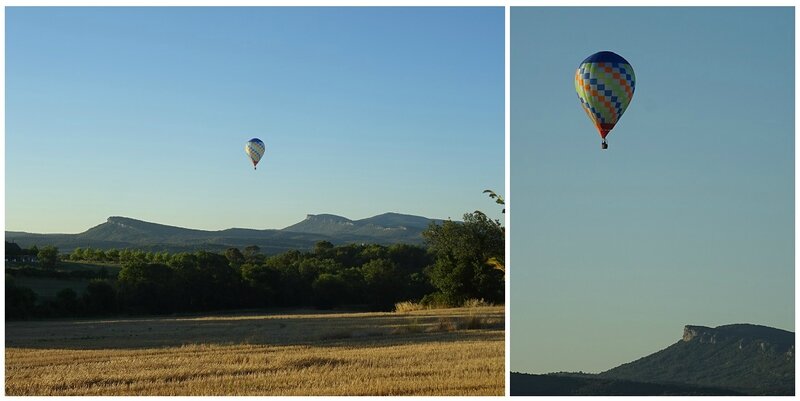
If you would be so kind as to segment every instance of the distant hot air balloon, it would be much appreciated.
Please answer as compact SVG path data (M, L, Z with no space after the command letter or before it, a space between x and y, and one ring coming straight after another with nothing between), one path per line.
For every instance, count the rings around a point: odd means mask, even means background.
M245 150L246 153L250 158L252 162L255 170L257 164L262 157L265 151L265 145L261 140L257 138L253 138L246 143Z
M624 58L610 51L601 51L590 56L581 63L575 74L575 88L584 110L595 125L603 140L601 149L607 149L606 137L621 117L631 101L635 88L635 75L632 67Z

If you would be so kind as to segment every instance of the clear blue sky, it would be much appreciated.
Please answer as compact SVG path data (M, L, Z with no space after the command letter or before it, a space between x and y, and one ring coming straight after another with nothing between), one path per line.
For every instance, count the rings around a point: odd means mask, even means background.
M6 8L6 229L34 232L80 232L114 215L194 228L221 229L232 227L281 228L303 219L307 213L333 213L356 219L391 211L437 218L457 218L478 208L500 219L499 209L482 191L489 188L504 192L504 10L500 8ZM244 152L244 143L254 136L266 142L266 154L255 172Z
M511 46L511 367L513 371L540 373L559 371L599 372L648 355L680 340L684 324L715 326L732 323L755 323L794 331L794 9L784 8L511 8ZM585 57L605 49L624 56L637 72L636 93L624 116L609 136L609 150L600 150L600 137L581 108L573 84L574 71Z

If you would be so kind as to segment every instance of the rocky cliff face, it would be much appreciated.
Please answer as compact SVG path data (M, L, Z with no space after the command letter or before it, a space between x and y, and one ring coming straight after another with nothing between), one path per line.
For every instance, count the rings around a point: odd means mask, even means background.
M688 325L684 327L684 331L682 340L685 342L693 341L695 340L701 343L716 343L718 333L715 329L703 326L694 326Z
M738 349L743 349L749 345L753 344L762 351L769 349L775 352L782 353L788 353L789 357L793 356L794 350L794 333L764 326L745 324L734 324L713 328L702 326L686 325L684 329L682 340L684 342L694 342L702 344L714 344L733 341L737 343Z
M330 214L307 214L305 220L306 221L310 221L326 223L339 224L353 225L353 221L344 217Z

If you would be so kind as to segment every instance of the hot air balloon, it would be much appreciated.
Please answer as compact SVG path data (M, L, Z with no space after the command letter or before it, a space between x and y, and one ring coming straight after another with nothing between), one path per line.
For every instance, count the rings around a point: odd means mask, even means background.
M635 75L632 67L624 58L610 51L601 51L590 56L581 63L575 74L575 88L584 110L596 127L602 139L602 149L607 149L606 137L619 120L631 101L635 88Z
M251 160L255 170L257 164L262 157L265 151L265 145L259 138L253 138L247 142L245 146L245 151Z

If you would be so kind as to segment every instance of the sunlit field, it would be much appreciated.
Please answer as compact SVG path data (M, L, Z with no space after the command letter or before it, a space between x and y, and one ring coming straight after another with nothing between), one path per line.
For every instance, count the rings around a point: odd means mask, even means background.
M504 307L477 307L472 308L425 310L400 313L321 313L314 311L285 314L249 314L77 321L6 322L6 395L502 395L504 390Z

